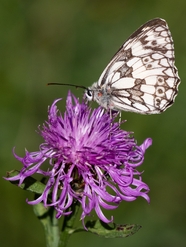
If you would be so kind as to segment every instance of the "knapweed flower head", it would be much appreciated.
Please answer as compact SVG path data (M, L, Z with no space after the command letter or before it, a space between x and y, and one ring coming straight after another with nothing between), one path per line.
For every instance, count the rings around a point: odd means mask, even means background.
M141 173L135 169L143 163L145 151L153 143L150 138L146 139L141 146L137 146L136 142L129 132L125 131L120 128L120 123L114 121L115 117L111 117L111 114L100 107L92 111L85 102L80 103L78 99L69 92L66 103L66 111L62 115L57 108L56 104L60 99L55 100L48 110L48 119L39 131L44 140L40 146L39 151L33 152L26 151L25 157L21 158L14 153L15 157L23 164L23 167L18 175L7 179L12 181L19 180L20 185L23 183L24 179L37 173L43 175L46 179L46 184L43 192L35 201L28 201L28 203L34 205L43 202L44 206L53 206L57 212L56 217L58 218L71 213L70 208L74 202L80 201L82 209L82 220L94 210L100 219L106 223L108 223L114 219L107 219L102 210L104 208L109 210L118 207L119 203L123 201L132 201L140 196L144 198L149 202L149 186L142 181ZM43 171L42 165L48 159L49 167Z

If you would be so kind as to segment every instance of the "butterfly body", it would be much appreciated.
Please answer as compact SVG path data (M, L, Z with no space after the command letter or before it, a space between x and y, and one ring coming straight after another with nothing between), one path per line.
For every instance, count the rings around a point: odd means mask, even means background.
M172 37L167 24L164 20L157 18L146 23L130 36L120 48L102 73L98 81L86 90L86 95L88 100L95 100L98 104L107 109L111 109L127 111L143 114L154 114L163 112L172 105L178 92L178 86L180 82L177 70L174 64L174 49Z

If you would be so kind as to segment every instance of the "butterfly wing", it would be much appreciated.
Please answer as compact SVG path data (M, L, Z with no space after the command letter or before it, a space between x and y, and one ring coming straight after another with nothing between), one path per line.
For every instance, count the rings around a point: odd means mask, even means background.
M177 94L180 81L177 70L174 64L174 47L172 38L166 21L158 18L147 22L131 35L121 47L112 59L101 75L97 83L98 87L105 88L106 92L110 91L110 103L114 108L126 111L137 112L143 114L153 114L162 112L172 105Z

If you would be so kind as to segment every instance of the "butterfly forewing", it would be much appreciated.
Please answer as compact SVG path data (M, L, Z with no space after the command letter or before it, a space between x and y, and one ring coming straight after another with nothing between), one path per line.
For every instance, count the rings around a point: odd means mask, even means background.
M180 82L177 70L174 64L174 50L173 41L166 21L157 18L146 23L131 35L114 56L101 75L97 83L93 84L92 89L94 92L94 98L98 103L106 108L135 112L143 114L150 114L159 113L166 110L173 103L178 91L178 86Z

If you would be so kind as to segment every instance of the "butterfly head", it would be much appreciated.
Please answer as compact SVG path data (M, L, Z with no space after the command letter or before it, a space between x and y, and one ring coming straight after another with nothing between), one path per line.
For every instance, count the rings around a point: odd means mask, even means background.
M93 99L93 90L91 88L87 88L86 90L85 88L85 96L88 101L92 101Z
M97 95L95 95L98 90L98 87L97 82L95 82L92 84L93 85L85 89L85 96L88 101L92 101L95 100L95 96Z
M98 82L94 82L92 86L87 88L85 91L85 96L88 101L95 101L101 106L106 109L113 109L114 107L114 103L112 101L112 97L110 93L110 87L107 85L102 86L102 87L98 85Z

